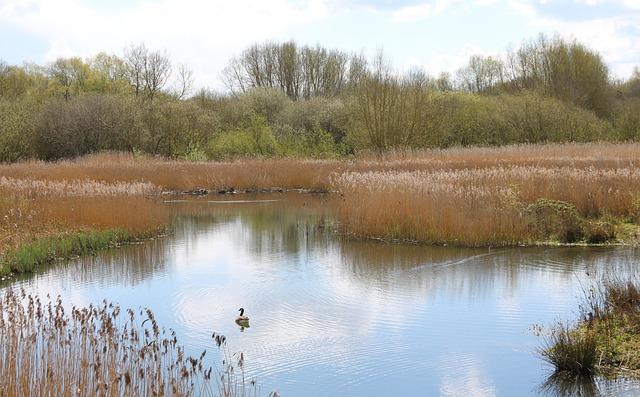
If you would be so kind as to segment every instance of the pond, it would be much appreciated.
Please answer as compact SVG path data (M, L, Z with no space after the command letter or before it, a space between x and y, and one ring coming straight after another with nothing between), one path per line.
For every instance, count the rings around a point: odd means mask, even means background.
M555 395L566 391L563 384L545 381L552 369L535 354L541 340L530 328L576 318L579 298L592 279L604 274L633 274L639 269L637 248L548 247L496 249L468 249L382 243L344 239L331 231L331 207L322 196L280 195L233 197L232 202L206 198L165 200L175 215L173 235L55 266L11 285L42 295L61 295L64 300L78 306L107 299L127 308L150 307L162 325L176 330L180 341L192 355L203 351L220 354L211 341L212 332L226 335L231 352L244 352L247 377L258 381L263 395L275 389L283 396L377 396L402 395L485 396ZM582 394L638 395L640 385L632 380L599 380L573 387ZM251 319L249 328L241 329L233 322L241 306Z

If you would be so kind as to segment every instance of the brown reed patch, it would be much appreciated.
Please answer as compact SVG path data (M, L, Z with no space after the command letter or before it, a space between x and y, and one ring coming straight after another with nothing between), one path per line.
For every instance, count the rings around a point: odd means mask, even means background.
M102 183L147 182L166 190L183 191L198 188L215 189L233 187L240 189L256 189L277 187L288 188L329 189L332 175L347 172L382 171L420 171L455 170L507 166L557 168L610 170L625 167L638 167L640 163L640 144L587 143L582 144L520 145L492 148L462 148L391 152L383 155L363 154L352 161L328 160L276 159L243 160L228 162L191 162L119 153L104 153L51 163L39 161L31 161L0 166L0 177L41 181L82 181L89 180Z
M98 196L44 197L30 198L0 190L0 246L0 255L10 249L40 237L63 233L70 233L91 230L125 229L135 236L142 237L163 231L168 227L170 216L169 211L158 198L138 196Z
M628 217L633 214L635 202L640 195L640 169L633 164L616 168L531 166L507 165L478 168L438 170L347 172L333 178L333 187L342 193L342 199L338 201L338 215L346 231L361 237L380 237L390 239L404 239L435 243L448 243L473 246L486 245L509 245L550 239L551 235L540 236L538 228L541 219L532 218L528 209L531 204L542 198L564 202L574 206L581 216L594 218L606 215Z
M28 204L21 203L6 206L12 199L0 200L2 214L31 214L35 229L45 230L64 223L81 227L106 227L117 226L139 230L155 227L168 219L153 203L141 197L162 191L187 191L201 188L215 190L233 187L239 190L254 190L276 188L294 189L298 188L337 191L342 195L337 205L339 219L345 231L358 236L393 238L466 245L509 244L528 243L541 240L539 233L532 229L532 220L526 208L540 199L559 200L575 206L579 216L592 219L608 215L635 219L640 195L640 144L587 143L582 144L522 145L493 148L456 148L443 150L397 151L382 155L364 154L352 160L256 159L228 162L190 162L119 153L105 153L52 163L33 161L0 166L0 191L37 200ZM40 219L36 214L47 214Z
M163 329L157 322L152 311L148 309L121 311L120 307L104 300L102 304L67 308L59 297L54 302L8 289L0 298L0 396L34 396L39 395L62 396L190 396L244 396L257 395L257 387L253 381L245 385L242 353L237 360L227 350L224 337L213 334L213 342L223 349L226 358L221 368L214 369L205 359L206 350L196 357L189 357L179 343L175 331Z

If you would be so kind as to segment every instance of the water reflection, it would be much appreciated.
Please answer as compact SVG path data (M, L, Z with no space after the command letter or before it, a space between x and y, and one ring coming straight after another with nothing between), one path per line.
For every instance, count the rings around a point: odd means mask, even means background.
M546 379L540 386L538 390L541 395L550 396L583 397L597 397L609 395L618 396L635 396L638 394L637 381L623 378L614 380L601 377L589 378L591 377L574 377L565 375L561 373L554 373Z
M527 331L532 324L549 324L558 318L574 318L581 283L606 272L633 273L638 269L636 249L537 248L492 250L397 245L341 239L323 226L331 221L330 208L322 197L273 195L265 198L278 201L218 203L198 199L167 203L175 217L173 235L138 246L132 246L61 266L21 283L26 289L62 295L76 305L107 299L132 307L146 306L152 308L161 323L176 330L187 348L199 353L213 331L226 335L233 349L245 352L247 376L258 378L264 390L279 390L281 394L318 396L329 395L519 395L552 394L565 390L537 387L549 370L533 352L540 340ZM251 328L239 327L234 320L239 306L251 311ZM600 394L618 395L623 390L638 390L632 381L609 391L610 386L598 382Z

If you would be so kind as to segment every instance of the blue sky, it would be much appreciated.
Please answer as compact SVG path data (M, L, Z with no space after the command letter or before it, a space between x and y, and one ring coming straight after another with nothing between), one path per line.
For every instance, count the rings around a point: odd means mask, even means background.
M615 76L628 77L635 65L640 65L640 0L601 1L597 0L476 0L470 1L448 0L171 0L0 0L0 58L15 65L27 61L46 63L60 56L90 56L100 51L119 53L130 43L145 42L149 48L166 49L176 62L188 64L194 71L198 85L220 88L219 74L229 59L251 43L269 40L295 40L300 43L321 45L370 55L382 48L399 70L420 65L434 75L442 71L454 72L473 54L500 55L509 45L514 46L543 32L577 39L602 53Z

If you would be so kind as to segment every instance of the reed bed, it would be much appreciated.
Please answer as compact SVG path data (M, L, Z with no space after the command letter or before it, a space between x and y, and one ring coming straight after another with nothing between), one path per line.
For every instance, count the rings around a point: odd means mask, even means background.
M44 299L8 289L0 298L0 395L7 396L191 396L256 396L259 390L254 382L244 383L243 356L231 356L221 335L212 335L212 343L225 349L225 361L219 369L207 363L206 349L198 357L189 357L179 343L174 331L161 328L150 309L122 311L120 307L105 301L100 305L90 305L86 307L72 307L68 312L60 298L53 301Z
M53 235L67 235L82 232L119 229L127 231L133 238L142 238L165 231L170 221L170 215L167 208L157 198L137 196L101 196L95 197L87 196L26 198L22 195L0 190L0 255L36 240Z
M339 223L346 233L357 236L476 246L526 244L552 240L603 242L613 239L610 225L593 222L610 217L636 222L640 217L640 144L587 143L582 144L522 145L493 148L455 148L443 150L399 151L382 154L364 153L350 160L252 159L227 162L192 162L121 153L104 153L52 163L32 161L0 166L0 253L28 239L57 231L120 228L139 233L159 230L169 223L168 211L151 198L164 191L182 192L204 189L211 191L224 190L304 189L340 192L336 207ZM541 224L565 222L573 223L560 232L555 225L535 226ZM550 211L540 206L541 200L555 201ZM547 216L564 217L559 221L547 222Z
M302 188L321 190L331 189L332 176L346 172L387 171L419 171L456 170L505 166L522 166L552 168L567 167L577 169L615 169L623 167L638 167L640 163L640 144L588 143L581 144L517 145L493 148L463 148L397 151L384 154L364 153L351 160L314 160L289 158L281 159L252 159L224 162L193 162L121 153L104 153L51 163L39 161L30 161L0 166L0 177L38 181L92 181L110 184L123 182L134 183L147 182L164 190L181 191L192 190L196 188L219 189L234 187L238 189L263 189L276 187L293 189Z
M422 171L384 171L348 172L334 177L332 184L343 196L337 205L339 218L348 232L357 236L412 240L436 243L448 243L473 246L486 245L506 245L528 243L549 239L549 235L540 235L540 228L550 219L541 219L540 214L549 218L558 214L537 212L531 208L544 199L577 211L573 218L562 220L578 223L584 218L596 219L606 215L630 218L637 216L640 193L640 169L634 165L627 165L616 168L599 168L592 166L586 168L538 166L503 165L480 168Z
M19 193L28 198L52 196L60 197L71 196L123 196L150 195L158 192L158 187L148 182L115 182L109 183L91 180L75 180L71 181L63 180L59 181L49 180L20 179L4 176L0 178L0 189L8 190L15 193Z

